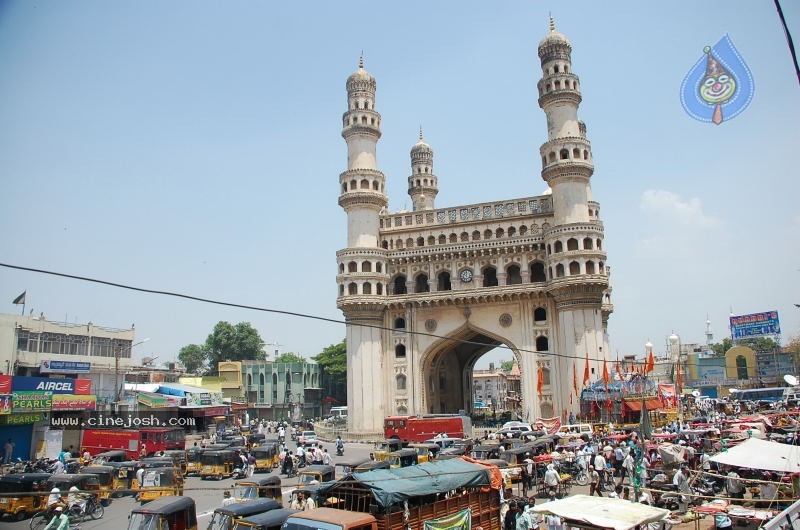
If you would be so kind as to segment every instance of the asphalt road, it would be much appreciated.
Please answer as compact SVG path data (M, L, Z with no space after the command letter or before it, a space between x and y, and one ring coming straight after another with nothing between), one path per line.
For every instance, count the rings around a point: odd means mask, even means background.
M226 489L230 489L235 481L231 479L225 479L218 481L211 481L203 480L198 477L186 477L184 495L195 499L198 521L198 529L205 529L208 524L215 508L220 507L223 497L223 493ZM81 530L98 530L107 529L122 530L128 527L128 518L131 510L140 504L131 497L124 497L113 500L110 506L106 507L103 518L98 520L88 520L79 524ZM366 461L374 447L370 444L347 443L345 447L345 457L363 456ZM30 518L18 522L12 522L6 518L0 524L4 530L29 530ZM289 494L297 483L297 476L289 479L282 475L282 487L284 494L284 505L288 505L287 499ZM330 454L335 455L335 447L333 443L322 442L323 447L327 449ZM341 468L336 467L337 477L341 475ZM260 472L256 477L269 475ZM289 442L289 447L294 447L294 442ZM337 458L333 456L334 464Z

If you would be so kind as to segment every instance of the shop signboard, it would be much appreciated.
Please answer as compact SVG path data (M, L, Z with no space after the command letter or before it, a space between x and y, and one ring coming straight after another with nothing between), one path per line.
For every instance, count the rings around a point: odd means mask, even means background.
M15 393L21 391L31 391L50 392L54 394L90 394L91 380L84 379L51 378L39 377L14 376L12 383L12 391Z
M0 415L11 414L12 409L13 395L11 394L0 394Z
M54 395L52 398L52 411L92 411L96 410L96 395Z
M168 401L166 397L154 394L147 393L143 392L139 392L137 398L138 403L147 407L152 408L159 408L168 406Z
M39 371L42 373L89 373L91 369L91 362L62 361L56 360L46 360L41 363Z
M52 407L52 401L53 393L49 391L14 391L12 401L12 410L14 414L36 412L49 412Z
M32 424L43 421L46 421L47 417L46 413L40 412L31 412L33 413L15 414L0 416L0 425L23 425Z
M0 394L10 394L12 390L12 376L8 375L0 375Z

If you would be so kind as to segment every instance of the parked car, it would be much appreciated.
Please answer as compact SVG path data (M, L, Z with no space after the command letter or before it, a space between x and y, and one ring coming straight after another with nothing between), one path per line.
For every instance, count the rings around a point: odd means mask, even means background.
M317 444L317 434L313 431L302 431L298 439L298 443L303 444Z

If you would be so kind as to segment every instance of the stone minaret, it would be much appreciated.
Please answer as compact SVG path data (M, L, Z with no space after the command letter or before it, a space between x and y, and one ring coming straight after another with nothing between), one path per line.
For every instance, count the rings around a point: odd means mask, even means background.
M412 148L410 153L411 159L412 174L408 178L408 193L412 200L414 211L435 209L435 198L438 193L438 185L437 178L433 173L433 150L423 139L422 129L420 127L419 140Z
M339 291L336 305L343 311L347 323L348 389L348 404L351 410L371 410L373 414L352 414L348 416L348 430L360 432L381 432L384 413L381 331L384 309L382 302L388 281L386 251L379 247L379 214L389 204L385 191L385 176L377 169L376 146L381 136L380 125L381 116L375 109L376 81L365 69L362 56L357 70L346 81L348 108L344 114L342 135L348 146L348 168L339 176L340 188L339 205L346 211L348 228L347 247L337 253L338 271L337 280Z
M579 386L582 380L584 357L588 353L595 380L602 372L602 361L607 352L606 322L610 311L610 299L602 297L610 292L603 248L603 227L599 219L599 205L592 201L590 181L594 171L590 142L586 137L586 127L578 118L577 112L582 99L579 80L572 70L570 41L557 31L551 17L549 34L540 42L538 50L544 77L538 82L539 104L547 116L548 141L541 146L542 177L552 190L553 225L543 232L547 251L546 263L552 294L556 303L556 340L551 342L550 353L561 354L551 358L551 379L572 382L573 357L578 369ZM557 416L569 410L577 411L579 400L577 396L570 402L570 385L557 385L553 396Z

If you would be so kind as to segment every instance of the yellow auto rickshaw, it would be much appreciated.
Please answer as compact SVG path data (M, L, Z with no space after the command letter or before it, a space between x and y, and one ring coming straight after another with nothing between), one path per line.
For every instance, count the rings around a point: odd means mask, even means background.
M241 461L236 451L228 450L223 450L219 451L204 451L201 456L201 462L203 466L200 473L202 479L215 478L219 479L231 475L234 469Z
M269 472L279 466L278 444L273 442L269 442L253 448L249 453L256 459L255 467L255 471L258 472L264 471Z
M201 456L204 450L203 448L192 448L187 450L186 469L185 476L192 474L200 475L202 469Z
M272 499L255 499L245 502L232 504L215 509L208 526L208 530L231 530L236 522L242 518L282 508L281 504Z
M308 486L313 483L319 483L331 481L335 478L335 470L334 466L328 465L310 465L300 470L298 474L298 487L301 488Z
M384 440L378 443L372 454L372 458L376 461L383 461L390 452L396 451L402 448L402 441L396 438Z
M114 490L114 479L117 474L115 468L111 466L90 465L81 469L81 474L91 474L96 475L99 485L97 497L103 507L110 505L110 499Z
M128 530L160 530L164 529L175 530L198 530L195 501L189 497L175 496L165 496L150 503L133 509L130 515Z
M46 481L51 475L46 473L28 473L24 474L11 474L0 477L0 517L8 516L19 521L23 519L28 515L43 509L47 501L47 496L39 495L40 492L49 491L46 486ZM7 494L14 494L14 496L4 496Z
M96 465L106 465L111 462L123 462L127 460L126 456L126 452L123 450L111 450L96 454L92 459L92 463Z
M78 474L64 474L50 475L45 482L46 491L50 491L53 488L58 488L63 496L67 495L70 488L74 486L83 492L88 492L97 498L99 497L100 484L97 475L84 473Z
M138 500L143 504L165 496L179 496L183 494L184 481L180 469L176 468L169 468L160 467L156 468L145 469L142 478L142 483L139 489Z
M387 455L385 461L388 462L391 469L410 466L418 464L418 454L416 449L412 448L406 448L391 452Z
M234 482L233 495L236 500L240 502L260 498L270 498L282 503L282 499L281 480L279 476L275 475L257 479L253 478Z
M124 462L112 462L107 464L114 469L115 473L113 480L113 487L114 491L111 496L112 498L119 497L126 494L130 494L133 489L138 489L138 484L136 481L136 471L142 465L137 461L128 461Z
M284 509L276 509L239 519L235 523L233 530L280 530L287 519L291 515L298 513L298 510Z
M170 450L164 451L163 457L172 458L173 462L173 466L181 469L181 472L185 475L187 471L187 452L183 450L178 449L174 450Z
M424 463L433 460L440 449L439 445L435 443L410 443L407 447L416 451L417 455L417 463Z

